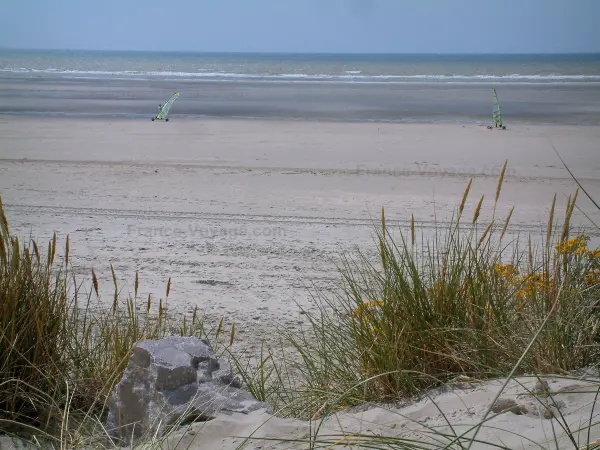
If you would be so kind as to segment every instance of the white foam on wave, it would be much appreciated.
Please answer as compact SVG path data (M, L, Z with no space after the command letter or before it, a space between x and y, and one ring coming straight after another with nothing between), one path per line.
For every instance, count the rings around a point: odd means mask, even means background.
M117 77L177 78L194 79L201 78L219 80L227 79L271 80L293 81L314 80L318 81L345 82L416 82L420 81L457 82L497 81L512 82L600 82L600 75L591 75L539 74L525 75L521 74L495 75L480 74L468 75L366 75L359 71L346 71L343 75L321 74L297 74L289 73L277 74L273 73L267 74L254 74L219 72L196 72L152 71L148 72L138 71L112 71L61 69L54 68L42 69L16 68L1 68L0 72L25 73L46 73L54 75L64 75L78 77L88 76Z

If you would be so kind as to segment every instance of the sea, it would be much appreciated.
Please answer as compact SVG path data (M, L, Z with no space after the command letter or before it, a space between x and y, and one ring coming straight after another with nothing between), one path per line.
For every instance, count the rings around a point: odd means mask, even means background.
M491 87L496 88L502 104L515 121L594 124L600 122L600 54L459 55L415 54L257 54L213 53L5 50L0 50L0 114L53 114L139 116L152 104L164 102L172 91L181 91L181 96L171 114L180 116L379 121L486 121L491 107Z

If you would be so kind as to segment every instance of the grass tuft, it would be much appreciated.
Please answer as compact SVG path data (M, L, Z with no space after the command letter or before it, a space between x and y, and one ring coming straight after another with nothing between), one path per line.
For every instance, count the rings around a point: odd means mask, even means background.
M567 373L595 362L600 354L598 331L600 327L600 250L588 248L588 239L583 233L569 239L577 193L568 201L560 235L554 232L555 209L553 200L547 231L538 240L544 244L540 247L529 237L524 249L517 238L503 244L514 209L510 210L501 230L492 221L482 224L479 219L484 197L479 198L471 224L463 225L460 220L471 186L470 180L459 204L453 221L430 238L422 237L420 246L415 246L417 228L411 216L409 233L388 229L383 208L380 222L376 228L377 257L360 252L344 255L340 269L342 278L341 288L332 295L316 294L317 311L304 313L309 323L307 330L286 335L287 341L296 352L296 359L284 361L275 376L264 377L273 373L267 366L274 364L273 358L261 359L251 372L262 376L245 384L270 383L271 389L261 387L268 401L281 406L282 413L307 418L326 416L340 409L368 402L392 402L418 394L445 383L459 375L480 380L520 373ZM505 163L499 179L493 207L496 212L506 167ZM285 403L283 397L294 400Z
M81 286L69 272L70 240L66 241L64 265L56 264L57 238L55 233L49 243L47 256L43 257L34 241L24 247L16 236L11 235L4 211L0 209L0 432L31 435L53 441L62 448L76 448L93 442L105 434L101 425L105 416L108 399L114 386L122 376L134 345L143 339L155 339L174 334L205 336L202 319L195 310L191 318L184 315L167 315L165 310L153 311L150 297L141 312L138 303L139 278L136 272L134 297L123 298L118 288L116 271L110 265L115 291L110 308L102 301L96 273L92 270L92 292L84 294Z

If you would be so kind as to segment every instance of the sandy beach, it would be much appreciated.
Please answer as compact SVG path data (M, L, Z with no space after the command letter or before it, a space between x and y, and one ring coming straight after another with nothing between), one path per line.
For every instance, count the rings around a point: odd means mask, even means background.
M0 33L0 449L159 449L180 450L403 449L600 449L600 40L597 36L600 2L505 2L500 6L419 1L351 0L328 2L76 2L31 1L3 3Z
M43 118L28 116L0 116L0 190L11 227L24 238L49 239L55 231L62 243L69 233L75 271L87 274L92 267L97 271L107 300L113 297L109 262L115 266L124 293L132 292L135 271L139 269L143 295L164 296L167 279L173 277L169 308L190 309L197 305L214 318L222 317L239 324L239 338L256 347L256 338L277 324L293 329L301 324L300 308L311 308L309 288L332 289L339 278L336 266L341 252L359 250L373 252L373 227L383 205L389 225L406 232L412 214L425 237L449 220L471 176L474 180L465 215L470 217L480 195L486 195L482 215L490 216L498 175L506 158L510 162L497 213L502 221L512 206L516 206L509 232L524 237L545 228L552 197L556 192L560 213L575 186L551 148L555 146L592 196L600 197L600 161L597 155L600 127L515 125L504 131L491 131L480 125L344 123L293 121L175 119L165 124L138 119L68 118ZM581 194L578 206L599 224L600 213ZM580 211L576 210L574 226L590 226Z

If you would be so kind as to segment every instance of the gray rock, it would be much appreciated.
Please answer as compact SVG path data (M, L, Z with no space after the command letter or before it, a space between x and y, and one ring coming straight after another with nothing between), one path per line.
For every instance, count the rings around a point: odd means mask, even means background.
M492 408L492 412L498 414L509 412L518 415L527 414L528 410L524 405L518 403L514 400L509 398L499 398L496 402Z
M548 420L561 416L561 408L565 408L565 403L561 400L556 400L546 380L538 380L531 391L517 395L516 399L508 398L501 398L493 405L492 412L499 414L509 412L518 415L527 415L536 416Z
M246 413L263 408L271 412L270 406L265 403L257 401L251 394L241 388L241 383L229 368L219 363L207 341L192 337L169 337L164 339L143 341L136 345L122 379L115 387L109 409L106 427L113 439L120 443L130 444L143 437L162 436L168 427L183 420L210 420L220 413Z
M0 436L0 450L33 450L46 449L50 449L53 447L49 444L39 446L17 437L9 436Z

